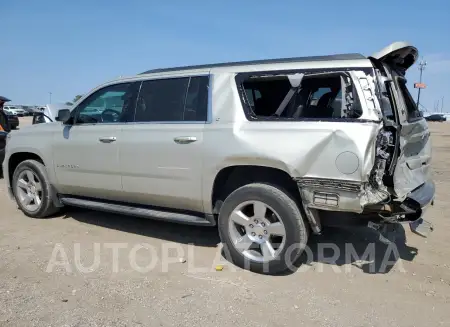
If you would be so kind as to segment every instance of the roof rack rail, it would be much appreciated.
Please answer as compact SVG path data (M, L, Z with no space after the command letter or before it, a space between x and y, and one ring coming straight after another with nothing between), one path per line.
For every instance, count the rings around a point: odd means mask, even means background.
M270 59L248 61L232 62L218 63L212 64L196 65L176 67L168 68L152 69L144 72L139 75L145 74L158 73L187 70L202 69L218 68L223 67L242 66L249 65L268 64L289 63L297 62L320 61L343 60L351 60L366 59L366 57L361 54L355 53L348 54L341 54L321 56L297 57L288 58Z

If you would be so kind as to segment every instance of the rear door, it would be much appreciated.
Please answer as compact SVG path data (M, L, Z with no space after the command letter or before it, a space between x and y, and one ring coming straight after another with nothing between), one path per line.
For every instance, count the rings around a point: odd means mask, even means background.
M431 144L430 139L430 134L426 120L422 116L407 87L407 81L405 77L407 71L415 62L418 56L418 52L416 48L404 42L398 42L392 44L371 57L380 62L390 80L389 86L391 89L393 97L392 102L397 113L399 128L398 157L393 176L395 194L401 199L409 193L423 184L430 179Z
M201 76L164 79L156 79L143 81L139 93L134 122L123 126L121 142L119 146L120 166L125 201L162 207L198 211L203 211L202 193L203 137L204 126L207 121L208 95L208 86L209 76Z

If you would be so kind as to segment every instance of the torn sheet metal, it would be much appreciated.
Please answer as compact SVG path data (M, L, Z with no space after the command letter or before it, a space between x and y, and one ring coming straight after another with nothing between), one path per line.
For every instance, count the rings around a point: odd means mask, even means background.
M431 161L432 149L430 135L427 124L425 120L421 120L412 124L403 124L400 136L400 144L402 151L398 159L394 174L394 190L399 199L404 199L407 194L426 182L431 179Z
M243 157L234 157L232 161L237 161L247 165L256 164L260 165L265 164L287 172L296 179L305 202L312 207L338 211L362 212L365 205L369 203L376 203L383 200L387 197L385 193L380 191L370 184L377 151L377 139L383 123L371 122L326 122L314 123L306 122L296 122L245 124L235 131L235 135L240 141L240 151ZM314 201L314 192L336 193L339 199L339 205L331 208L325 204L320 204ZM273 135L277 135L275 143Z

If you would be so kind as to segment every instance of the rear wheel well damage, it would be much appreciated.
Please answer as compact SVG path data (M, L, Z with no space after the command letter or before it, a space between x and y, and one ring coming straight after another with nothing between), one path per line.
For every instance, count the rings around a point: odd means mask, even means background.
M245 185L253 183L265 183L277 186L283 190L294 199L298 206L304 217L309 219L309 216L305 214L305 210L298 186L295 180L286 172L276 168L261 166L249 166L232 166L222 169L216 176L213 186L212 197L213 212L216 216L220 211L223 201L235 190Z

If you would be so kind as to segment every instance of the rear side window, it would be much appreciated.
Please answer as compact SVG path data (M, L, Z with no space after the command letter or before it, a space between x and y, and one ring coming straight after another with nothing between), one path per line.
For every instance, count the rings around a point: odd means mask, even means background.
M318 90L313 93L309 100L308 106L309 105L313 105L317 106L319 99L324 95L333 91L328 87L320 87Z
M362 114L362 110L357 93L350 77L347 72L306 72L297 85L291 84L289 78L296 74L285 74L277 72L276 74L260 73L246 77L244 73L242 77L238 75L236 79L241 97L247 117L252 120L264 119L289 120L316 119L316 120L350 118L359 118Z
M138 99L135 117L135 122L165 122L188 121L207 121L208 87L208 77L204 76L202 77L188 77L168 79L151 80L145 81L142 84Z
M398 80L398 84L400 92L405 104L407 113L407 119L409 120L422 117L421 113L413 99L407 87L406 83L407 83L406 79L400 78Z

